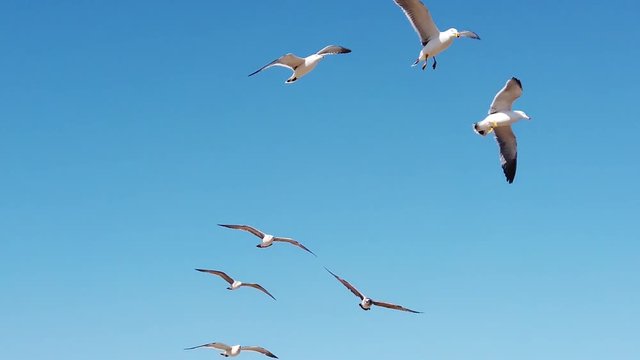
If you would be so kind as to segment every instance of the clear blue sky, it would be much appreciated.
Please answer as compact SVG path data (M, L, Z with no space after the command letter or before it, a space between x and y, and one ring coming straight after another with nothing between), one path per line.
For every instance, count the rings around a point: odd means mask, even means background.
M487 1L427 2L439 27L474 30L483 41L461 39L439 57L437 71L410 68L420 49L418 38L393 1L162 1L4 1L0 3L0 166L0 359L214 359L219 356L208 350L185 352L182 348L212 341L263 345L283 359L564 359L640 359L640 194L638 92L638 1ZM483 118L496 91L513 75L523 80L524 96L515 104L535 119L514 125L519 142L519 166L515 184L507 185L501 172L493 139L475 136L470 124ZM276 67L248 79L247 74L286 52L307 55L331 43L350 47L353 53L325 59L313 72L294 85L283 84L290 72ZM255 249L256 238L220 227L216 223L248 223L269 232L298 239L319 255L317 259L291 246ZM420 316L381 309L360 311L356 298L321 268L327 266L373 297L425 311ZM199 267L224 270L242 280L260 282L278 298L277 302L249 288L228 293L223 281L192 270Z

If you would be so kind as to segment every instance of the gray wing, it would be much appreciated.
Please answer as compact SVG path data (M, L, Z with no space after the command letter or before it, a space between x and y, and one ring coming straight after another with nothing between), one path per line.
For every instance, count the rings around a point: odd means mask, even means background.
M511 126L502 126L494 129L496 139L500 149L500 162L505 176L508 183L512 183L515 177L517 164L517 144L515 135L512 130Z
M250 283L244 283L240 286L246 286L254 288L259 290L263 292L269 296L274 300L276 300L274 296L265 289L265 288L258 284Z
M278 359L278 357L266 349L262 347L256 346L241 346L240 348L241 350L254 351L261 353L269 357Z
M409 309L399 305L383 302L377 301L373 301L372 299L372 304L383 307L391 309L409 312L414 313L421 313L421 312Z
M341 278L329 270L325 267L325 271L326 270L332 275L340 282L351 291L351 292L362 300L364 299L364 295L348 282L345 280Z
M478 34L474 32L470 31L462 31L458 34L462 37L470 38L480 40L480 38Z
M278 237L274 237L273 240L275 242L286 242L301 248L308 252L317 257L318 256L302 244L299 242L293 239L289 238Z
M423 46L427 44L432 38L439 36L440 32L435 24L427 7L419 0L394 0L397 5L401 7L413 27L419 36Z
M265 234L259 230L250 226L246 225L235 225L217 224L220 226L228 228L246 231L260 238L261 239L265 237Z
M230 284L233 284L234 280L235 279L233 279L225 273L221 271L204 269L194 269L200 272L203 272L211 274L216 275L222 278Z
M514 77L513 77L507 81L505 85L496 95L491 105L489 110L489 114L491 114L502 111L511 111L514 101L519 98L522 94L522 85L520 80Z
M190 350L203 347L207 347L214 348L222 350L229 350L232 348L231 347L223 343L219 343L215 342L214 343L210 343L192 347L186 348L183 350Z
M254 75L263 70L273 66L279 66L288 68L294 70L300 65L304 63L304 59L290 53L288 53L264 66L252 73L247 76L251 76Z
M351 51L350 49L335 45L329 45L320 50L315 54L320 55L328 55L339 54L350 53Z

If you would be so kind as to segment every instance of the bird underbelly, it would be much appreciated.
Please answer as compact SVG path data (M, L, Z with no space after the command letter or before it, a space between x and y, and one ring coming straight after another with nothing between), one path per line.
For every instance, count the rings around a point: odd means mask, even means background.
M505 113L499 112L490 115L485 118L486 119L481 122L501 126L507 126L512 124L515 120L507 114Z
M434 57L446 49L451 45L451 42L447 42L443 43L438 39L434 39L428 43L421 51L421 58L426 59L427 55L430 57Z
M305 75L311 71L316 67L317 63L312 63L310 64L305 64L301 65L294 71L297 78L298 77L299 78Z

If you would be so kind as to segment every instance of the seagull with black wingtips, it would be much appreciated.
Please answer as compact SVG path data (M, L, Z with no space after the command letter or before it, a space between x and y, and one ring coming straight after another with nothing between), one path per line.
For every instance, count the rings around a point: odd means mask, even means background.
M261 243L255 247L262 248L266 248L272 246L274 242L285 242L291 244L300 248L316 256L312 251L299 242L291 238L279 237L274 236L263 232L251 226L245 225L218 224L220 226L232 229L240 230L248 232L252 234L261 239Z
M264 66L247 76L251 76L254 75L263 70L275 66L286 67L293 71L293 74L284 82L288 84L295 82L313 70L326 55L344 54L352 52L351 50L338 45L329 45L320 50L316 53L303 58L297 56L291 53L286 54Z
M232 278L224 272L215 270L203 269L194 269L200 272L203 272L218 276L225 280L230 286L226 288L229 290L235 290L241 287L251 287L259 290L271 297L272 299L276 300L274 296L265 289L265 288L258 284L254 283L246 283L236 280Z
M423 61L422 71L426 68L429 58L433 58L433 64L432 68L436 70L437 62L435 56L448 48L456 38L464 37L479 40L481 39L475 32L469 31L459 31L455 28L451 28L441 33L432 19L429 9L419 0L394 0L397 5L402 9L412 26L419 36L421 43L423 47L419 54L419 56L412 66L414 66Z
M481 121L473 124L474 131L481 136L486 136L493 131L499 147L501 166L508 183L513 183L515 177L517 164L517 146L516 137L512 129L511 125L520 120L525 119L532 120L524 111L512 110L513 104L522 94L523 90L521 81L513 76L496 95L491 105L487 116Z
M391 309L414 313L421 313L421 312L409 309L399 305L378 301L373 300L367 297L363 294L347 281L341 278L329 270L325 266L325 269L356 296L361 299L359 306L364 310L368 311L374 305Z
M200 348L208 348L222 350L223 352L219 355L226 357L233 357L239 355L243 351L252 351L260 353L269 357L278 359L278 357L266 349L262 347L256 346L246 346L236 345L230 346L226 344L218 342L214 342L183 349L186 350L190 350Z

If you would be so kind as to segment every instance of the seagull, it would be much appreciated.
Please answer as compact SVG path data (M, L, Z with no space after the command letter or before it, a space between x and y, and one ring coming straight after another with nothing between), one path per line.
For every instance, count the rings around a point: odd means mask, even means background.
M256 71L247 76L252 76L265 69L275 66L285 67L291 69L294 73L284 83L293 83L314 69L320 61L327 55L351 53L351 50L337 45L329 45L320 50L316 53L303 58L301 58L291 53L286 54L264 66Z
M203 269L194 269L200 272L203 272L211 274L216 275L222 278L230 284L230 287L226 288L229 290L235 290L241 287L245 286L254 288L259 290L263 292L275 300L276 300L271 293L268 292L265 288L258 284L252 283L245 283L235 280L222 271Z
M409 309L402 306L373 300L365 296L355 288L355 287L345 280L341 278L326 268L324 268L355 295L361 299L359 306L364 310L370 310L372 305L375 305L391 309L404 311L414 313L421 313L421 312Z
M260 248L265 248L271 246L275 242L286 242L301 248L317 257L314 253L299 242L293 239L289 238L280 237L276 237L272 235L266 234L259 230L253 227L246 225L233 225L217 224L220 226L233 229L247 231L261 239L261 243L256 246Z
M432 68L436 70L437 62L435 56L442 52L450 46L455 38L465 37L480 40L480 37L475 33L471 31L459 31L455 28L451 28L444 32L440 32L433 20L427 7L419 0L394 0L397 5L401 7L414 29L419 35L423 48L420 52L419 56L412 66L414 66L423 61L422 71L426 69L429 57L433 58L433 63Z
M256 346L242 346L238 345L230 346L223 343L215 342L183 349L186 350L190 350L204 347L209 348L213 348L218 349L223 351L220 355L227 357L233 357L239 355L242 350L258 352L272 358L278 358L278 357L266 349L262 347Z
M500 160L502 168L508 183L512 183L515 179L517 160L517 144L515 135L510 125L522 119L532 120L524 111L512 111L513 102L522 95L522 82L513 76L496 95L484 120L473 124L474 131L481 136L485 136L493 131L500 149Z

